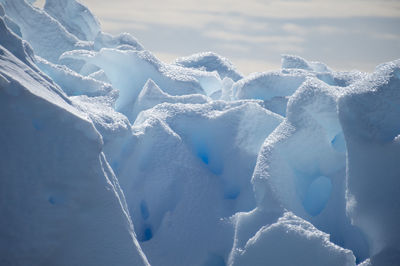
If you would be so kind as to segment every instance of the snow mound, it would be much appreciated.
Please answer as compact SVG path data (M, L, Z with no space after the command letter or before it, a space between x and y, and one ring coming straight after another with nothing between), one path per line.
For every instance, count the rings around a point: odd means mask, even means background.
M90 49L91 45L90 43L80 41L66 30L59 22L50 16L44 11L34 7L24 0L0 0L5 9L6 15L10 17L13 21L17 23L21 31L23 39L29 42L36 54L53 63L57 63L60 56L63 52L75 49Z
M50 77L59 85L68 96L84 95L93 96L102 96L112 93L117 94L116 90L114 93L112 86L110 84L88 77L83 76L70 69L64 65L58 65L51 63L44 59L36 56L36 65L45 73Z
M42 77L35 71L0 46L0 117L2 124L0 139L2 146L0 153L0 184L3 189L0 210L6 219L0 220L0 247L1 253L0 264L5 265L110 265L116 263L120 265L149 265L136 239L126 206L125 200L116 178L101 151L102 147L101 137L84 115L69 104L70 102L60 89Z
M282 55L282 69L301 69L310 71L321 72L332 72L332 71L328 66L323 63L319 62L309 62L307 61L303 58L299 56L291 55Z
M266 140L260 152L253 177L255 193L259 206L268 211L271 202L278 201L282 207L309 221L319 229L330 234L333 242L343 247L352 249L359 260L365 259L368 253L368 246L363 235L358 228L351 226L350 222L346 215L345 205L346 167L346 145L340 123L337 114L337 99L347 88L333 87L315 78L309 78L291 97L288 104L286 119Z
M281 115L286 115L286 107L288 99L288 96L292 95L300 86L305 81L307 73L303 72L284 73L279 71L270 71L272 72L254 73L240 80L233 85L232 92L234 99L257 99L265 101L266 105L270 110L280 114Z
M358 225L367 234L373 255L377 254L383 250L388 249L400 250L400 234L398 226L400 219L400 213L392 208L400 204L398 193L400 188L398 159L400 155L399 137L400 131L400 92L400 61L398 60L378 66L375 72L371 74L365 79L353 84L339 100L339 116L342 126L347 148L347 208L354 224Z
M150 79L146 83L137 98L135 103L133 107L133 114L129 117L134 117L130 120L134 120L140 112L144 110L149 109L161 103L171 103L194 104L203 104L208 102L209 98L201 94L193 94L178 96L173 96L166 93L162 91L156 83Z
M351 251L342 248L329 241L329 235L318 230L310 223L296 216L287 211L278 221L270 225L264 226L251 238L247 242L243 250L239 249L235 250L231 256L228 265L265 265L270 262L277 262L275 265L289 266L294 265L330 265L335 266L339 265L346 266L351 266L355 265L355 259Z
M96 37L94 41L94 47L96 50L100 50L102 48L117 48L121 50L125 50L129 49L133 50L137 50L139 51L144 49L142 45L132 36L128 33L122 33L116 36L112 36L111 34L100 32Z
M75 0L46 0L44 7L44 9L48 14L54 18L66 28L68 32L69 32L81 40L93 41L100 32L100 24L95 16L91 13L89 9L77 1Z
M259 148L267 135L282 121L281 117L266 110L256 103L243 101L234 103L218 101L202 104L162 103L140 113L132 128L133 135L126 134L106 141L105 151L110 163L121 182L142 248L153 265L200 265L209 260L226 260L232 246L233 226L225 220L237 211L248 211L255 207L254 199L250 180ZM249 122L251 118L257 122L257 126ZM119 144L122 149L115 149ZM147 82L149 87L154 84Z
M19 36L20 38L22 35L19 26L11 19L5 14L5 12L4 8L1 3L0 6L0 17L3 18L4 21L8 28L10 28L12 32Z
M237 72L236 68L233 65L229 60L215 53L211 52L203 52L199 53L186 57L182 57L175 60L174 64L179 65L185 67L197 69L206 71L210 72L217 71L222 79L227 77L235 81L237 81L243 78L243 76Z
M103 69L114 87L120 90L120 96L116 103L116 109L128 115L130 114L126 109L131 107L143 87L149 78L158 84L167 93L173 95L181 95L197 93L205 94L204 92L211 93L221 87L221 82L219 76L212 73L166 64L160 61L148 51L121 50L104 48L98 52L83 50L70 51L63 54L61 58L69 58L82 59Z

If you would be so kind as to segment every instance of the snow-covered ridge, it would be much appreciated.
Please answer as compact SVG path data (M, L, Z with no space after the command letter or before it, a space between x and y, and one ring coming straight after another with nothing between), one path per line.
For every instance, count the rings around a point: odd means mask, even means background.
M311 62L294 55L282 55L282 69L242 76L226 58L209 51L177 59L171 64L160 61L127 32L116 36L102 32L98 19L79 1L47 0L43 9L36 8L27 0L0 0L0 193L0 265L200 265L204 266L245 265L328 265L336 266L373 265L400 265L400 180L400 60L381 64L371 73L336 71L319 62Z

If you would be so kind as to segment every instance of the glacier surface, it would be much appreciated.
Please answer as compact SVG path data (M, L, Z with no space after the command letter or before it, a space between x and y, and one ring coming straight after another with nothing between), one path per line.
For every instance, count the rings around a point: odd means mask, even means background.
M166 265L231 266L268 265L387 266L400 264L400 160L400 60L380 64L372 74L355 71L335 71L323 63L308 61L296 55L282 55L282 69L243 76L229 60L213 52L203 52L180 58L171 63L162 62L129 33L114 36L102 31L99 21L90 10L77 0L46 0L43 8L34 7L32 0L0 0L0 143L0 214L0 265Z

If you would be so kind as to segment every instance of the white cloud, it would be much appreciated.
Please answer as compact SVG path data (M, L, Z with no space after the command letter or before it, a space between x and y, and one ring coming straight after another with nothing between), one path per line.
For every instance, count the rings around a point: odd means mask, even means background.
M215 30L209 30L204 33L205 36L226 41L235 42L255 43L268 44L290 43L293 44L300 44L304 42L303 38L296 36L269 35L268 34L252 35L248 35L244 33L235 33L223 31Z

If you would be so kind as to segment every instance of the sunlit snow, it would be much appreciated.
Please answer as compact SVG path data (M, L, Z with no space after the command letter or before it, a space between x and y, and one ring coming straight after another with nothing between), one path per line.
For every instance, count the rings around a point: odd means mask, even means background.
M32 0L0 0L0 214L0 265L105 265L243 266L264 265L367 266L400 265L400 259L400 60L380 64L372 74L356 71L337 71L320 62L312 62L295 55L282 55L282 69L243 76L228 59L210 51L176 59L172 64L163 62L127 32L116 36L102 32L98 19L84 6L75 0L47 0L43 9L32 6Z

